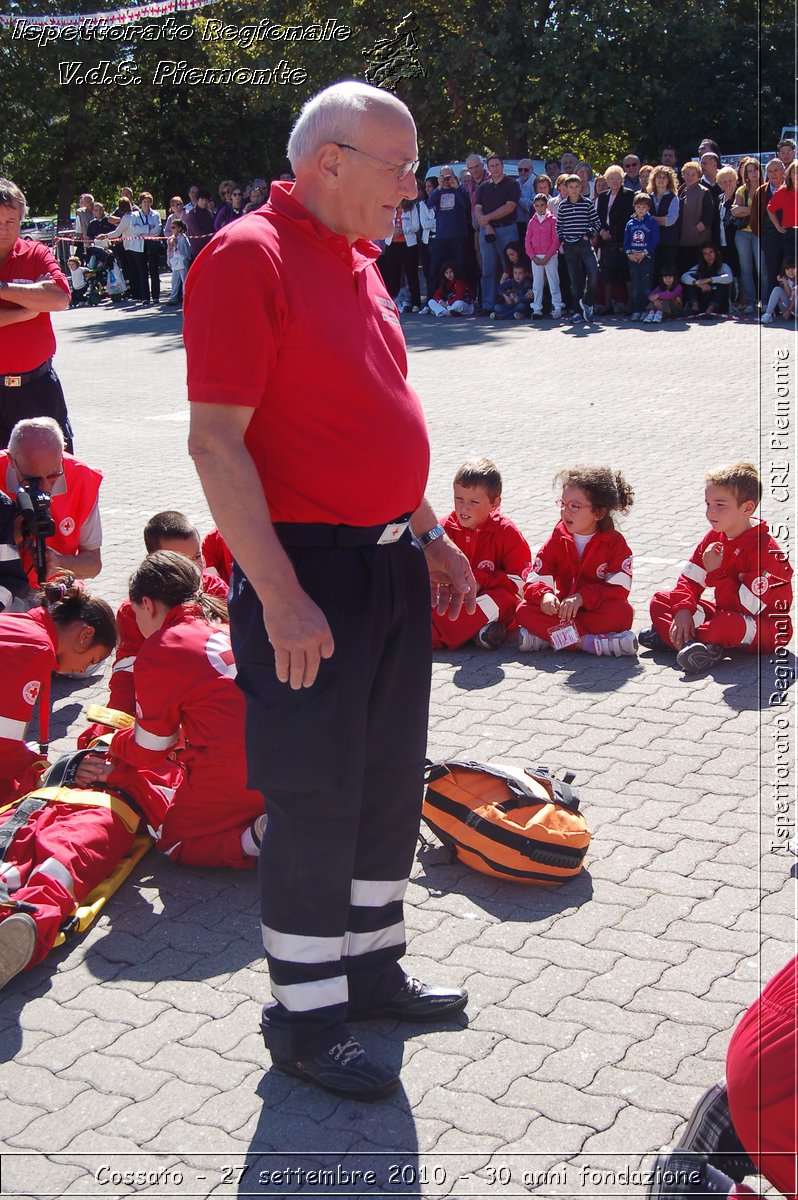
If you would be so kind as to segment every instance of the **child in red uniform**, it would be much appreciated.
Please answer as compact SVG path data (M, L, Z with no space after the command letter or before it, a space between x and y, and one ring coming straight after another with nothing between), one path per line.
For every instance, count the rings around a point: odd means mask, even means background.
M63 919L108 873L133 842L139 816L88 800L84 807L58 802L48 803L24 819L3 852L0 867L0 988L23 968L41 960L52 947ZM0 707L0 802L10 804L38 786L46 761L26 745L23 737L37 698L41 693L41 711L49 710L49 682L53 670L77 674L108 657L116 642L116 630L112 609L102 600L89 594L67 574L63 582L47 584L39 598L45 606L23 614L0 614L0 655L3 665L3 696ZM13 815L7 812L0 818L6 822Z
M464 611L453 621L432 611L433 649L461 647L472 639L483 648L497 648L503 644L507 625L514 613L522 580L530 565L531 553L529 545L515 524L499 513L502 490L501 475L491 459L463 463L454 477L454 510L442 523L446 533L465 554L474 572L478 588L477 608L472 615Z
M152 772L163 774L175 760L183 771L160 828L153 831L158 847L175 861L198 866L251 867L257 857L264 820L264 798L248 787L244 740L245 701L235 682L236 670L226 624L226 605L202 592L200 570L185 557L170 551L160 551L146 558L130 580L129 597L144 641L135 662L136 726L114 734L107 761L84 760L76 779L83 788L104 780L132 794L148 812L153 804L148 793L162 791L152 783Z
M756 468L751 463L735 463L707 472L705 493L706 511L711 527L685 566L673 590L655 593L650 605L653 628L641 634L641 643L649 648L675 648L678 665L689 674L704 671L719 661L728 648L738 648L752 654L772 652L777 645L787 645L791 636L792 568L785 553L771 535L765 522L752 516L761 498L761 482ZM702 598L707 587L715 589L715 603Z
M525 585L523 602L517 610L518 647L523 653L552 647L582 649L593 655L635 655L638 642L631 630L633 611L628 599L632 578L632 554L623 536L614 528L612 512L626 513L633 503L634 493L622 475L604 466L586 465L562 471L554 480L563 487L561 499L557 501L562 518L539 552Z
M202 571L202 591L226 601L229 586L213 572L206 570L198 532L185 515L172 509L154 515L146 524L144 530L144 541L148 555L160 550L174 551L194 562ZM135 612L130 601L125 599L117 611L118 643L110 681L108 708L135 715L134 663L144 639L138 627ZM85 749L99 736L108 732L106 725L93 724L78 737L78 746Z

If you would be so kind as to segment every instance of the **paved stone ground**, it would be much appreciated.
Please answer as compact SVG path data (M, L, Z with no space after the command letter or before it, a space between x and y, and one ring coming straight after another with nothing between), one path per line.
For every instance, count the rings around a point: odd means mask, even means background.
M361 1029L367 1047L402 1071L403 1090L378 1106L343 1102L271 1071L258 1034L259 1007L269 990L259 942L255 875L178 868L150 853L89 933L10 984L1 1001L3 1196L513 1196L643 1196L639 1172L678 1131L702 1089L722 1075L730 1030L767 978L794 953L794 887L786 854L771 854L774 709L774 664L728 659L709 676L688 681L663 654L608 662L568 653L529 657L469 650L435 656L430 755L470 755L577 770L593 840L582 876L559 890L523 889L451 865L438 845L420 847L409 893L409 969L431 981L469 986L468 1020L420 1031L377 1020ZM703 532L703 468L734 458L777 459L764 441L773 427L775 350L796 354L794 335L730 323L714 326L558 328L405 318L411 374L428 412L434 454L429 492L440 513L449 511L451 474L466 455L490 453L504 471L506 511L539 543L556 522L551 479L557 469L588 457L619 465L638 492L623 528L636 554L636 629L647 626L647 597L668 580ZM81 456L104 470L105 567L96 589L116 603L143 550L141 526L157 508L180 507L208 529L208 511L185 450L187 422L179 315L81 310L58 317L59 359ZM55 750L73 746L83 704L106 695L102 678L89 685L60 681L55 691ZM768 496L764 515L795 520L795 503ZM300 1175L323 1167L336 1173L333 1184Z

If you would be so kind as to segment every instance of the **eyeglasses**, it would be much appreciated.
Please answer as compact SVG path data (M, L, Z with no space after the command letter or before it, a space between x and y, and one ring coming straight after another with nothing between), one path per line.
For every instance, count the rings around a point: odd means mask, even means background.
M393 169L396 173L396 178L400 181L409 174L414 174L418 168L420 163L419 159L404 163L398 164L361 150L349 144L339 143L333 143L340 148L349 150L381 163L386 167Z
M527 174L531 172L531 168L523 167L519 166L517 169L519 173L525 173Z
M592 505L573 501L566 502L561 499L555 500L555 506L559 508L561 511L566 510L571 513L574 514L585 508L592 508Z

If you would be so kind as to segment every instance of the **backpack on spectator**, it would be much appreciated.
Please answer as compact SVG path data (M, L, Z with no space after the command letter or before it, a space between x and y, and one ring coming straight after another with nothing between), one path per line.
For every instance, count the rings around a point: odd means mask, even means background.
M491 876L537 886L558 885L579 874L592 835L579 811L579 797L570 785L574 776L567 772L563 780L556 780L545 767L527 767L525 772L508 767L463 760L451 760L427 764L425 775L427 785L422 810L423 820L455 858L478 871Z

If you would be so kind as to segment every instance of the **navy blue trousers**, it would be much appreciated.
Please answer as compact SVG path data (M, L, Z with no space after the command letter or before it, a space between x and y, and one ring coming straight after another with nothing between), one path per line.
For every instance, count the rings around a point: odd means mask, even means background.
M239 685L246 696L249 784L263 792L269 817L259 858L262 929L274 1001L264 1008L262 1031L275 1058L300 1059L326 1050L339 1039L347 1017L358 1017L396 992L405 980L399 961L405 950L403 898L415 851L421 810L431 668L431 625L428 569L422 551L406 533L398 542L382 546L285 546L302 586L324 612L336 643L333 658L323 661L314 686L296 691L277 680L260 602L236 568L231 587L230 614Z

